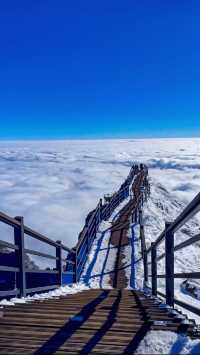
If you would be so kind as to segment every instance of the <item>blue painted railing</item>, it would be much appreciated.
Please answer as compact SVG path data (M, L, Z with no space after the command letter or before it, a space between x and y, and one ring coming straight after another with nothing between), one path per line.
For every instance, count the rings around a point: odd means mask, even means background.
M95 210L89 214L84 228L79 237L79 240L76 247L71 249L66 246L59 241L56 242L24 225L23 217L17 217L13 218L3 213L0 213L0 222L12 227L14 235L14 243L10 243L0 240L0 298L15 296L24 297L29 294L33 294L37 292L42 292L57 288L57 287L79 281L92 245L97 233L100 223L104 220L108 220L117 206L129 196L130 192L130 186L135 176L139 170L138 166L133 166L127 178L120 188L118 192L113 195L108 202L103 204L102 200L100 200ZM27 254L52 260L56 263L56 267L52 269L40 270L27 268L25 260ZM25 248L25 243L28 236L54 248L55 251L54 256L43 252ZM64 258L64 252L66 255Z

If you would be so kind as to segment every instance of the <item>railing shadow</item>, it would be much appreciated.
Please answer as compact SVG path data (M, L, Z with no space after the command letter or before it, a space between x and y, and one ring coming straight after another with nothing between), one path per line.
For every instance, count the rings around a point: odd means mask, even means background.
M122 291L120 290L118 290L118 294L112 306L111 310L108 315L107 319L103 325L102 326L90 340L86 344L79 353L79 355L89 354L95 347L103 337L109 330L112 326L116 320L116 318L118 310L122 296Z
M135 224L131 226L131 251L132 249L131 256L131 271L130 282L130 286L131 288L135 288L136 284L136 279L135 262L135 232L134 230Z
M148 331L150 330L151 324L149 321L148 316L145 309L142 304L138 296L133 292L132 291L133 297L134 297L139 310L141 311L142 319L144 322L131 341L126 348L123 353L124 354L128 355L129 354L134 354L138 347L140 343L144 338Z
M100 295L85 306L83 307L81 311L74 316L73 319L69 320L65 325L61 327L57 333L52 336L48 341L37 350L35 351L33 355L40 355L49 354L47 355L53 354L59 350L64 344L89 318L95 311L97 306L105 300L105 299L108 295L110 291L108 289L107 291L103 291ZM42 326L41 329L42 331Z
M89 285L89 282L91 278L92 272L96 262L98 255L99 252L101 248L101 246L103 242L104 236L105 238L106 231L103 231L101 235L97 242L97 246L93 257L87 269L86 274L82 277L82 281L87 285Z
M120 259L119 261L120 255L121 247L123 235L123 230L122 228L120 232L119 241L118 248L116 258L114 269L115 270L113 282L113 288L116 288L118 283L118 277L119 269L119 265Z
M111 244L111 235L109 238L108 246L105 258L104 260L102 269L100 277L100 288L102 288L103 282L104 271L107 263L108 257L110 252Z

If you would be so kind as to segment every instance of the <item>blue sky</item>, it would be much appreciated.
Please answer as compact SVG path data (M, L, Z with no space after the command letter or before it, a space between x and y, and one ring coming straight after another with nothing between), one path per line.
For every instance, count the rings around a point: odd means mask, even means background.
M8 0L0 3L0 116L1 126L0 139L14 138L82 138L192 136L200 136L200 68L200 48L199 44L200 32L200 2L196 0L170 0L166 1L154 0L105 0L98 1L90 0L71 1L35 0L24 1Z

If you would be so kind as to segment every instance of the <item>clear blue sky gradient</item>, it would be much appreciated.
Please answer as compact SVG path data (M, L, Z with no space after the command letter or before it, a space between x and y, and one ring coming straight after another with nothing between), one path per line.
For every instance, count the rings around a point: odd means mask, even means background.
M64 0L7 0L0 3L0 138L83 138L181 136L200 136L200 2L191 0L103 0L99 1L89 0L70 1Z

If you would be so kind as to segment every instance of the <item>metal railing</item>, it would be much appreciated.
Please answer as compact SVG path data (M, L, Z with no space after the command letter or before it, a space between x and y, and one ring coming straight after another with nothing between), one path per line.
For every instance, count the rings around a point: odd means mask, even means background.
M151 246L148 250L144 250L145 258L145 263L144 261L146 276L146 283L148 282L148 278L151 277L151 286L150 288L153 296L159 295L166 299L166 304L172 307L176 304L200 316L200 309L194 306L180 300L175 297L174 283L174 279L184 279L189 278L196 279L200 279L200 272L189 272L175 273L175 263L174 254L175 252L193 244L200 241L200 234L199 234L188 239L175 246L174 245L174 239L175 233L193 217L200 211L200 192L192 201L183 211L172 223L166 222L165 228L155 242L151 244ZM163 258L165 262L165 273L160 275L158 272L158 261L162 260ZM165 293L158 291L158 279L165 279ZM157 255L158 247L163 241L165 242L164 253L158 256ZM151 269L151 274L148 274L147 272L149 265ZM148 256L150 256L150 260L148 263Z
M86 223L75 248L69 248L60 241L56 242L24 225L24 221L23 217L17 217L13 218L3 213L0 213L0 222L1 222L13 228L14 238L14 243L9 243L0 239L0 248L11 249L14 256L14 261L8 263L8 254L3 261L2 250L0 250L0 298L5 297L17 296L24 297L29 294L33 294L37 292L49 291L63 285L79 281L93 242L96 237L99 226L102 221L109 219L117 206L130 195L130 186L135 176L139 170L137 166L133 166L127 178L116 194L114 194L109 203L103 204L101 199L94 211L90 214L90 218ZM52 269L40 270L27 268L25 260L27 254L55 261L56 267ZM54 248L55 251L54 255L40 251L25 248L25 243L28 236ZM63 257L64 252L68 255Z

